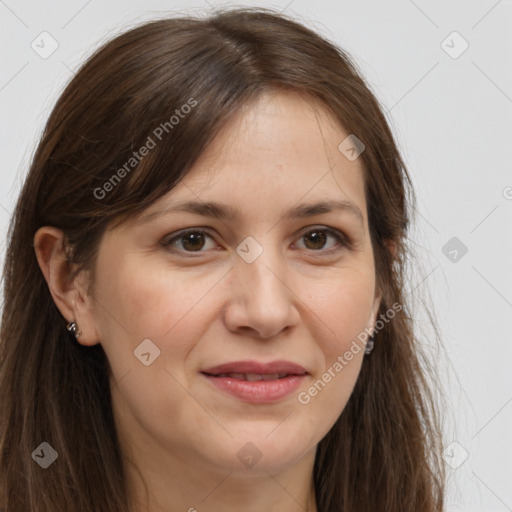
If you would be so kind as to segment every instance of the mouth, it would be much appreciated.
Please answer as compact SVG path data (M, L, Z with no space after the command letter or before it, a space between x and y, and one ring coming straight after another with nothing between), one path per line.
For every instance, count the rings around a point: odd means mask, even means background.
M299 387L309 373L302 366L288 361L276 361L268 363L262 363L254 361L237 361L239 362L226 363L199 372L213 385L215 389L245 402L260 403L270 403L282 400L288 396Z
M235 373L235 372L215 374L209 374L206 372L202 372L206 375L219 378L226 377L238 380L253 382L264 380L267 381L271 381L281 379L293 375L286 373L263 374L253 373Z
M307 374L306 369L300 365L289 361L281 360L273 361L266 363L248 360L237 361L221 364L204 370L201 372L213 376L217 376L221 375L225 376L230 374L234 376L244 375L253 376L272 376L274 379L283 377L287 375L303 375Z

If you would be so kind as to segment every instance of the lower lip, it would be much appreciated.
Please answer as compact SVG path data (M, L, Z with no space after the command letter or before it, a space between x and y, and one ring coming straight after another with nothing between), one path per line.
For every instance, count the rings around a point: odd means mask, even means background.
M229 377L214 377L210 375L203 374L209 381L219 389L235 397L248 402L257 403L270 403L278 401L286 397L298 389L306 376L307 375L291 375L281 379L266 381L262 380L258 381L250 381L240 380Z

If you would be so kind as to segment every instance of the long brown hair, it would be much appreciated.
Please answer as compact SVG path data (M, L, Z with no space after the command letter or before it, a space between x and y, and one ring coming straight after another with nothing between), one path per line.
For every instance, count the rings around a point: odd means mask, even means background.
M96 51L67 85L50 116L32 162L9 227L4 273L4 303L0 337L0 508L6 512L129 511L121 456L111 409L108 361L100 344L88 348L75 342L65 328L66 322L55 305L35 256L33 237L38 228L47 224L63 230L71 264L94 275L95 256L105 230L140 213L177 184L232 115L257 95L272 88L299 91L320 100L349 133L355 134L367 147L360 157L364 163L367 207L378 284L382 291L381 315L397 303L405 307L376 334L374 353L364 359L359 378L343 413L318 446L313 474L319 512L349 511L368 512L431 512L443 510L444 484L438 404L429 377L433 369L423 360L404 296L407 234L414 197L406 169L380 106L346 52L290 17L262 8L221 9L204 19L185 17L148 22L119 35ZM44 470L33 461L32 452L45 441L58 452L58 462ZM157 144L143 157L133 155L140 147L150 145L148 137Z

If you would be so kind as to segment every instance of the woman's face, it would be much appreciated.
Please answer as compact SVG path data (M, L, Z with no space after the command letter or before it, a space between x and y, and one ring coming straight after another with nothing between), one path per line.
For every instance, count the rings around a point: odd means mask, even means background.
M130 223L104 234L97 261L95 292L89 316L78 321L86 339L87 332L95 332L110 361L113 408L121 439L153 464L165 454L179 461L197 462L206 467L250 472L283 470L314 450L344 409L358 376L365 352L360 335L373 326L380 299L376 292L372 249L369 234L361 159L348 160L337 146L349 135L317 104L296 94L272 92L262 95L233 118L178 186ZM341 208L308 208L316 203L341 202ZM180 210L180 204L194 202L197 207Z

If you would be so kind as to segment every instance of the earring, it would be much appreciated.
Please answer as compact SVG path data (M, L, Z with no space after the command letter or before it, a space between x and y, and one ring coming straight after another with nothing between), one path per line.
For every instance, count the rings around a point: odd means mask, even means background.
M83 333L79 330L78 329L77 324L73 321L71 322L69 322L66 327L68 331L72 333L75 337L76 338L77 338Z
M374 335L372 334L370 338L368 340L366 344L365 353L367 355L371 353L374 347Z

